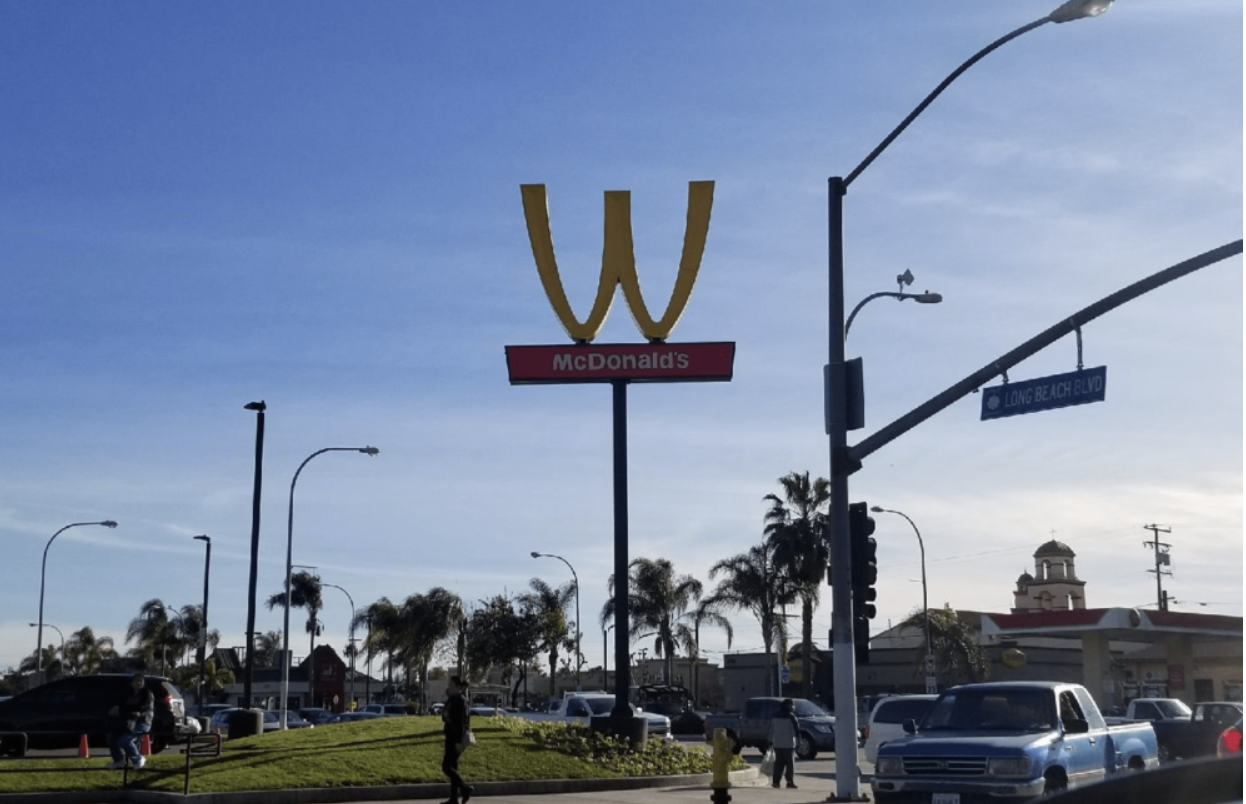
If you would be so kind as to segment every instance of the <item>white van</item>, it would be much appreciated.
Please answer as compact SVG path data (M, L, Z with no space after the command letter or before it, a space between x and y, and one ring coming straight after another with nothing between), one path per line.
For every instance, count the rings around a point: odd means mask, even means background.
M887 742L904 737L903 724L908 719L920 721L931 705L939 696L931 694L895 695L884 698L877 703L871 712L867 727L867 735L865 745L865 760L873 764L877 758L879 748Z

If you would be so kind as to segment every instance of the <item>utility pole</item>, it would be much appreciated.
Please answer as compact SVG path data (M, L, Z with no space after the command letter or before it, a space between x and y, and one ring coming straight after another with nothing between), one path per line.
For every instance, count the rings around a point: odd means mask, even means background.
M1157 586L1157 599L1159 611L1168 611L1168 602L1167 597L1162 588L1162 575L1172 576L1172 571L1161 570L1161 566L1171 566L1170 553L1171 544L1160 542L1157 535L1161 532L1166 534L1171 533L1171 528L1162 528L1155 524L1143 526L1143 529L1152 531L1153 541L1143 541L1143 547L1154 550L1155 564L1155 569L1146 571L1155 573Z

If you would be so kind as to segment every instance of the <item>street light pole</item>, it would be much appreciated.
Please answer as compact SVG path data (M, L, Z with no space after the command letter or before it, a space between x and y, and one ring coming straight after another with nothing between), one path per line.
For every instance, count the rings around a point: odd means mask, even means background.
M557 555L540 553L532 550L531 555L534 559L541 557L551 557L559 560L566 564L572 573L575 586L576 598L576 692L581 691L581 632L582 634L580 615L580 587L575 569L566 559Z
M369 446L361 448L353 447L347 448L343 447L323 448L311 454L300 464L293 477L290 489L288 513L287 552L285 583L285 608L283 622L283 645L280 714L280 730L287 730L287 715L289 691L289 675L291 660L289 649L289 624L291 604L292 548L295 485L302 470L312 459L326 452L343 451L357 452L372 456L379 454L379 449ZM314 657L311 658L314 672Z
M64 531L74 527L89 525L97 525L112 528L117 528L117 522L110 520L105 521L72 523L61 528L48 541L43 552L37 630L36 671L41 683L42 677L42 637L47 555L53 541Z
M256 604L260 529L262 472L266 403L263 400L246 404L243 408L257 413L250 551L250 560L246 633L246 648L243 699L242 706L250 709L253 705L252 693L254 668Z
M923 612L925 645L926 657L924 663L926 693L931 694L937 693L937 685L936 668L932 648L929 614L926 566L924 543L919 529L909 516L897 510L885 509L879 506L874 506L870 509L877 513L892 513L900 516L907 520L912 527L918 539L921 559L921 578L923 594Z
M608 658L609 654L608 639L609 631L614 628L614 624L613 623L603 628L603 689L607 689L609 685L608 674Z
M354 638L353 634L355 625L355 610L353 599L347 590L337 584L325 583L322 580L321 585L327 587L335 588L342 592L347 596L351 611L350 625L348 631L348 647L353 648ZM349 670L350 674L350 682L349 693L350 699L353 703L354 697L354 673L355 661L354 650L349 650L350 666Z
M828 181L828 364L825 368L825 403L830 456L832 591L832 638L836 733L836 792L831 801L860 801L857 744L856 674L853 635L851 572L851 538L848 528L848 476L861 467L849 457L847 445L847 396L849 367L845 364L844 268L843 237L843 199L850 184L963 72L995 49L1025 33L1049 22L1061 23L1099 15L1109 8L1113 0L1069 0L1045 17L1017 29L988 45L954 70L846 177L833 176Z
M61 645L61 650L62 668L66 662L65 653L64 636L60 629L54 625L47 623L47 627L51 628L57 632L60 637ZM29 623L29 627L37 627L38 623ZM40 653L42 649L40 646Z
M203 541L205 545L205 561L203 594L202 617L197 659L200 667L198 691L199 716L204 717L204 699L206 679L206 649L208 630L208 612L211 540L205 533L193 537L193 539Z

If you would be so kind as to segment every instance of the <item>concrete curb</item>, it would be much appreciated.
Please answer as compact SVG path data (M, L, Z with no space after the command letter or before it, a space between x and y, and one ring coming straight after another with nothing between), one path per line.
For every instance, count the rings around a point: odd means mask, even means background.
M373 787L314 788L191 794L187 796L172 792L126 789L107 791L0 794L0 804L112 804L122 802L137 804L344 804L350 802L397 801L448 798L449 786L446 782ZM475 794L472 798L510 795L540 795L676 787L704 787L708 793L713 774L689 774L672 776L603 779L519 780L474 783ZM738 787L753 786L760 777L755 767L729 773L731 784Z

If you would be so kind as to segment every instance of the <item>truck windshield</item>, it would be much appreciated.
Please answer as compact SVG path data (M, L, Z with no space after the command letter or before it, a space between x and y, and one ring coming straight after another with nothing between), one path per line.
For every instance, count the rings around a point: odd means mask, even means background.
M794 712L797 717L824 717L828 714L815 704L805 699L796 699L794 702Z
M1174 699L1159 699L1153 702L1167 719L1189 719L1192 715L1192 711L1184 702Z
M927 714L920 727L922 731L935 730L976 730L1039 731L1053 729L1055 716L1052 693L1047 690L1006 689L955 691L947 693L937 701Z

